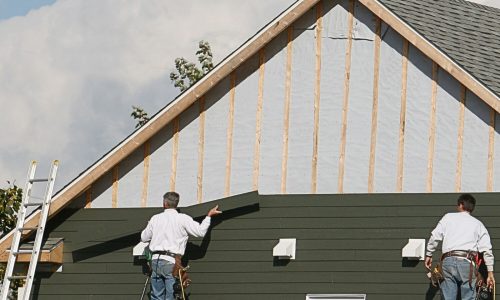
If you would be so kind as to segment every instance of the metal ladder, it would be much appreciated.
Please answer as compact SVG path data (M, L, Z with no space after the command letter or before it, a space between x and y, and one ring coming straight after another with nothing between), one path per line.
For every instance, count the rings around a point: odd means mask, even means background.
M23 195L22 203L17 214L17 223L13 234L12 243L9 254L7 266L0 295L0 300L7 300L9 295L11 282L17 279L26 279L23 295L18 295L18 299L28 300L30 296L37 264L39 258L41 246L49 211L58 166L58 162L56 159L52 164L48 178L36 179L35 174L37 162L32 160L29 170L25 189ZM31 254L31 258L26 276L13 276L14 267L18 254ZM27 208L33 206L41 206L41 210L38 225L37 227L25 227L25 221L27 213ZM22 235L24 231L30 231L36 229L36 234L32 250L19 250ZM31 197L33 183L47 182L44 198ZM29 199L37 199L39 202L33 202Z

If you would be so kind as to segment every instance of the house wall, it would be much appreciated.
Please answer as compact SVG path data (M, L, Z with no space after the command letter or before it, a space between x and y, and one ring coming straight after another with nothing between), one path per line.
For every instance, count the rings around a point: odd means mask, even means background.
M500 156L498 115L482 101L357 1L328 1L324 0L306 13L252 57L214 87L153 138L92 185L89 207L139 207L159 205L163 192L174 189L182 195L182 205L191 205L257 189L264 194L364 193L469 192L499 191Z
M202 299L270 299L305 300L307 294L366 294L369 300L414 299L439 299L439 293L431 287L424 271L423 261L408 261L401 258L401 250L410 238L428 238L432 229L444 213L454 211L458 194L395 194L307 195L277 195L261 196L251 193L217 201L225 214L213 219L212 231L203 239L191 239L183 260L191 266L190 273L193 284L188 288L191 300ZM63 272L45 276L35 282L35 299L139 299L145 280L140 262L132 258L132 247L138 242L139 234L149 218L161 210L153 208L119 208L115 209L83 209L76 212L68 210L50 221L48 232L51 237L65 237ZM495 245L500 244L499 193L474 193L478 204L474 213L488 228L494 247L494 254L498 257ZM272 250L280 238L297 238L296 260L282 261L273 258ZM213 202L183 209L192 216L202 215ZM244 205L253 201L259 205ZM241 207L234 206L234 203L243 203Z

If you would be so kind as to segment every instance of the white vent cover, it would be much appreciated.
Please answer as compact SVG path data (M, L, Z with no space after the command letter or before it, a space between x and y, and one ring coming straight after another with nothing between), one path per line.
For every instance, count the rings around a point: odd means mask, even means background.
M139 242L135 247L134 245L133 252L133 256L143 256L145 248L149 245L149 243Z
M402 256L403 258L407 258L411 260L424 260L425 254L425 239L409 239L408 243L405 246L402 250Z
M273 248L273 256L277 257L280 259L288 259L293 260L295 259L296 249L296 239L294 238L288 238L284 239L279 239L279 241L277 245Z

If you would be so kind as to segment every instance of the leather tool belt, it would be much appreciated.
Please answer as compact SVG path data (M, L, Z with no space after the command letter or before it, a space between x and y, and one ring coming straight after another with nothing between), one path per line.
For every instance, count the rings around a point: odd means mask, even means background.
M167 255L175 258L176 254L170 251L153 251L152 254L155 255L153 254L163 255Z
M453 257L451 256L458 257L462 257L470 260L474 262L475 262L475 258L477 257L478 253L474 251L457 250L453 250L445 253L441 255L441 261L448 257Z

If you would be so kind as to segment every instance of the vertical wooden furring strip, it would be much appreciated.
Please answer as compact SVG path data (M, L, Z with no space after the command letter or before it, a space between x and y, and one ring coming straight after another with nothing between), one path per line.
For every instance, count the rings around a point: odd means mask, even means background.
M150 147L151 143L150 140L149 140L144 143L144 160L143 181L143 187L141 201L141 207L146 207L147 205L148 191L149 183L149 179L150 157Z
M229 111L228 119L227 138L227 145L226 149L227 157L226 161L225 188L225 192L224 194L227 198L230 194L230 190L231 168L232 155L233 139L234 115L235 90L236 80L236 75L234 70L230 76L230 88Z
M435 145L436 123L437 88L438 84L438 74L439 70L436 62L433 62L432 69L432 86L430 122L429 137L428 155L427 176L426 190L428 193L432 192L433 173L434 151Z
M119 168L119 165L116 165L112 170L112 208L117 208L118 204L118 182L119 176L118 172Z
M403 188L403 178L404 156L404 144L405 126L406 116L407 94L407 78L408 62L409 44L408 40L404 39L403 43L402 64L402 76L401 99L400 117L399 140L398 165L397 176L397 181L396 192L402 192Z
M464 122L465 107L466 99L466 90L465 86L461 85L460 102L459 121L457 151L457 160L455 182L455 192L460 192L461 190L462 171L463 149L463 144Z
M86 190L85 199L85 208L91 208L92 198L92 185L90 185L90 187Z
M489 134L489 143L488 160L487 191L492 193L493 189L493 170L494 158L495 132L496 120L495 122L496 117L496 113L494 109L490 107L490 111Z
M368 186L368 193L373 193L374 189L375 156L376 148L377 129L378 121L378 103L379 85L380 63L381 30L381 19L377 17L376 24L375 36L374 45L374 68L373 91L373 100L371 122L371 130L370 153L369 163Z
M344 80L344 85L343 106L342 113L341 136L339 162L338 185L338 193L343 193L343 188L345 165L346 138L348 105L349 93L350 75L351 61L353 33L354 11L354 0L349 0L348 32L347 44L346 49L345 73Z
M203 180L203 172L204 152L205 130L205 96L202 96L199 100L199 132L198 155L198 163L197 186L197 197L198 203L202 203L203 188L202 184Z
M292 54L293 26L291 24L288 28L287 56L286 65L285 90L284 112L283 143L281 178L281 193L284 194L286 193L287 167L288 157L288 149L289 127L289 118L290 110L291 92Z
M260 163L260 153L261 131L262 116L263 100L263 95L265 68L265 48L262 48L259 53L259 72L258 95L257 107L256 120L256 134L254 150L253 176L253 190L258 190L259 183Z
M179 144L179 116L177 116L173 121L173 144L171 169L170 186L170 191L175 191L176 176L177 166L178 148Z
M317 190L317 170L318 150L319 128L320 95L321 79L321 66L322 44L322 32L323 28L322 21L322 2L320 1L316 6L316 59L315 66L316 76L314 100L314 118L313 141L312 173L311 184L311 193L315 194Z

